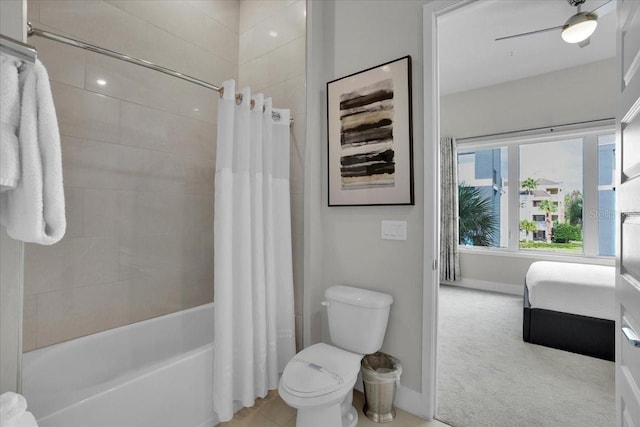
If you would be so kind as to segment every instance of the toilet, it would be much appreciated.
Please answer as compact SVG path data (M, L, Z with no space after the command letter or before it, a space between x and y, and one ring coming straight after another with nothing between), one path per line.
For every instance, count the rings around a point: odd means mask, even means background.
M357 424L358 414L352 404L353 390L360 368L360 362L364 355L374 353L381 348L385 333L391 304L394 298L386 294L354 287L338 285L328 288L325 292L325 299L322 303L326 308L332 345L321 343L310 346L296 354L287 364L281 377L278 390L281 398L290 406L297 409L296 427L352 427Z

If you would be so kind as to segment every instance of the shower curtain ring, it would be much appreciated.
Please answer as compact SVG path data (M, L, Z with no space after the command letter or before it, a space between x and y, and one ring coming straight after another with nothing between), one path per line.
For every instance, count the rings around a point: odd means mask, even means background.
M237 93L235 96L236 104L239 105L242 103L243 99L243 95L241 93Z
M219 95L220 99L222 99L224 95L224 87L221 87L219 90Z
M250 109L253 110L255 106L255 99L252 98L250 102Z

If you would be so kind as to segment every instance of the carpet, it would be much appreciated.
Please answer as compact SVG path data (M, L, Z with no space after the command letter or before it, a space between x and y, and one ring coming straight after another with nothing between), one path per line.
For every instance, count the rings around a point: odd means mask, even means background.
M615 368L612 362L523 342L522 337L522 297L444 285L440 287L439 311L438 396L437 419L455 427L481 426L510 427L524 426L595 427L613 426L615 421Z

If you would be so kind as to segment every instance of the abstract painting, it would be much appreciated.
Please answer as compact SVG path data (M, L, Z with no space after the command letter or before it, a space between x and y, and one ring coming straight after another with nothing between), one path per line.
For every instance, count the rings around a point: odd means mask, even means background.
M329 206L366 205L414 204L413 181L411 114L411 57L407 56L327 83L328 136L329 142Z

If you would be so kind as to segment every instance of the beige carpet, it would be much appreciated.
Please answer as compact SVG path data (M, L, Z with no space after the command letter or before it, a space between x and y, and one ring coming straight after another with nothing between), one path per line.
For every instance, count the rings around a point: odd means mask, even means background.
M442 285L440 289L438 408L438 419L455 427L479 426L512 427L522 426L595 427L613 426L615 421L614 374L614 363L598 359L522 342L522 297Z

